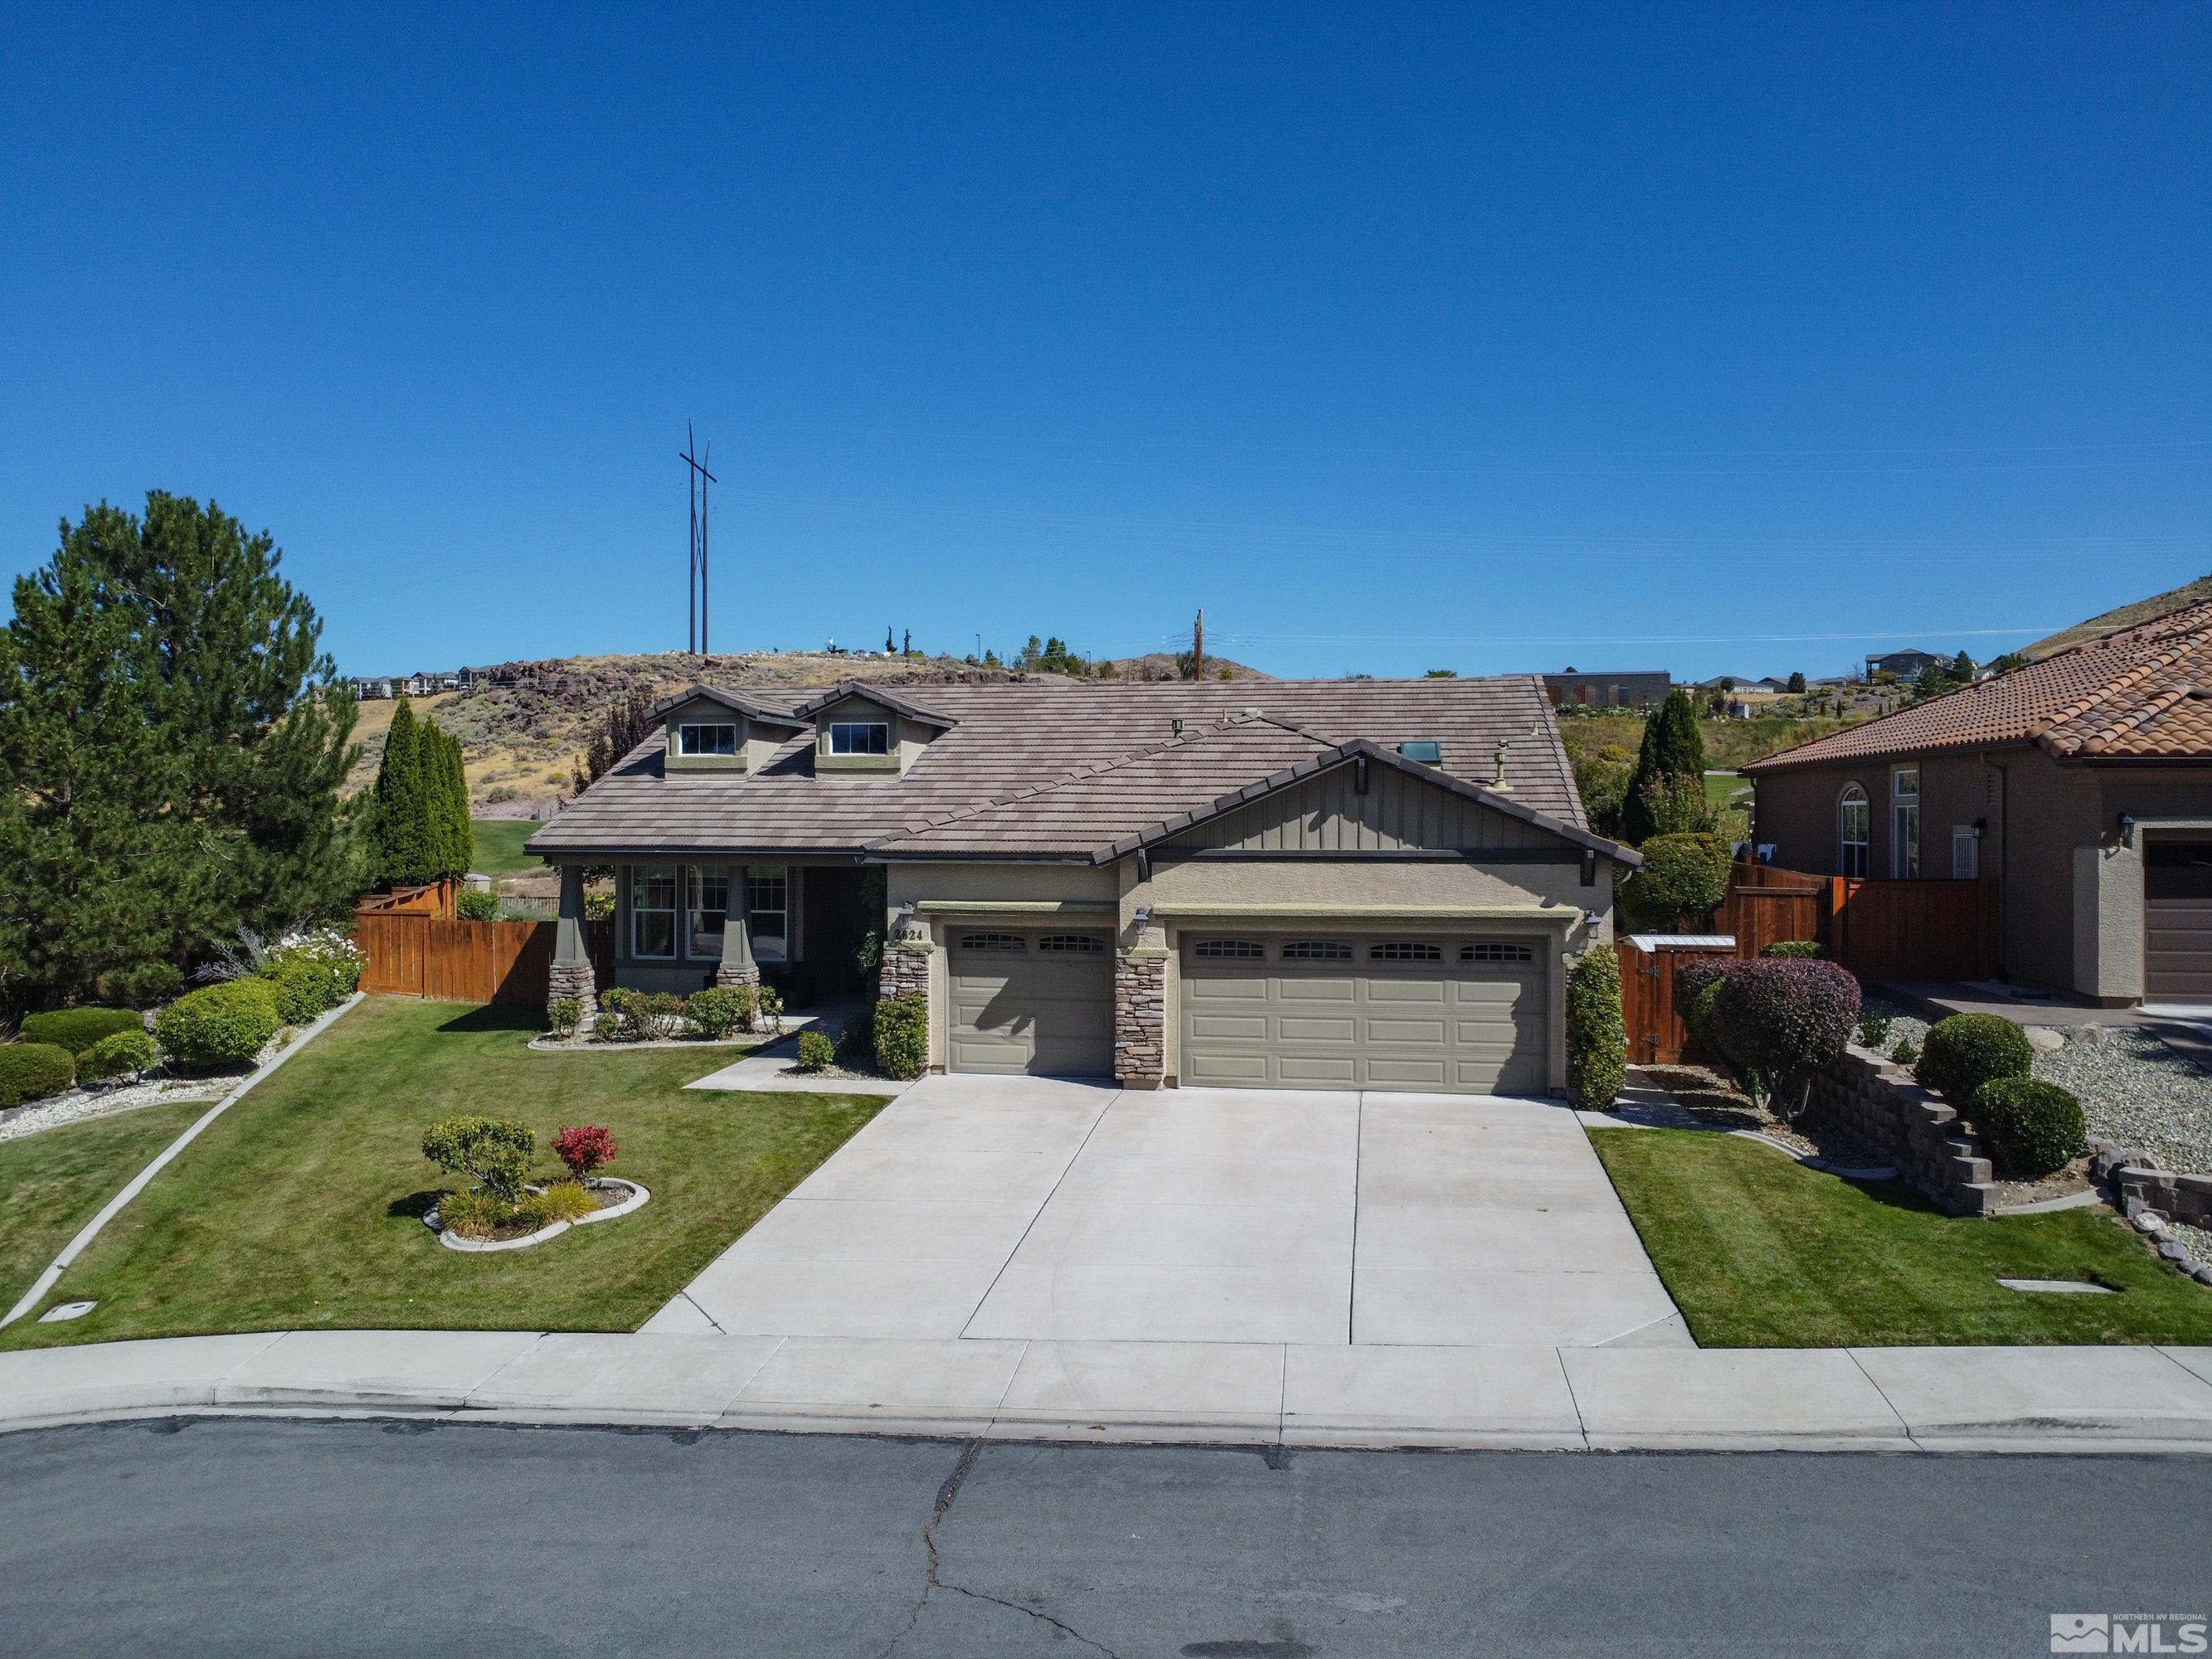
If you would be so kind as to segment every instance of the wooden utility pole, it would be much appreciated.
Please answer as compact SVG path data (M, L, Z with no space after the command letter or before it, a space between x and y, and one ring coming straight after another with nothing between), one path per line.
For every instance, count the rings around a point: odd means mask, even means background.
M1201 608L1197 613L1194 625L1192 661L1192 678L1194 682L1202 681L1204 675L1205 649L1203 611Z

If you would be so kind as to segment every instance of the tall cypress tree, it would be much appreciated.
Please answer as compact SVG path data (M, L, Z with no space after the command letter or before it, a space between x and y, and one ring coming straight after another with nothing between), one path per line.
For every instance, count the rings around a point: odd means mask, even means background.
M1658 831L1651 801L1672 782L1679 787L1687 779L1702 790L1706 754L1693 703L1686 687L1674 687L1660 709L1647 719L1635 770L1630 779L1622 813L1624 838L1638 845Z
M423 731L418 727L409 700L404 695L398 701L387 734L374 789L374 833L376 873L380 880L396 885L417 884L433 879L428 788L425 777Z
M435 872L439 878L457 878L468 872L473 856L473 840L464 759L458 738L440 729L433 721L421 726L425 791L430 803Z

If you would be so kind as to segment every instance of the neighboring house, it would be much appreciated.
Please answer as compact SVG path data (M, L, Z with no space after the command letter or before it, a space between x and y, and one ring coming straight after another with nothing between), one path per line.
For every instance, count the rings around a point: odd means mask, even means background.
M1042 681L888 689L851 682L811 696L694 689L660 705L654 734L529 840L563 877L552 994L587 999L594 988L580 925L584 866L614 865L617 881L616 983L672 992L768 977L809 1000L860 988L852 953L871 929L887 933L882 990L927 994L931 1066L957 1072L1112 1075L1130 1087L1170 1085L1542 1092L1565 1087L1565 971L1569 959L1611 936L1613 879L1640 857L1589 831L1540 681L1500 679L1164 684Z
M1999 959L2008 976L2073 991L2103 1003L2212 1002L2212 604L2091 642L1747 766L1757 788L1755 839L1776 847L1775 864L1807 872L1879 878L1988 878L2000 882Z
M1865 659L1869 673L1887 673L1900 680L1914 680L1928 666L1939 663L1948 665L1955 660L1954 657L1944 656L1917 649L1907 649L1882 653L1869 653Z
M1665 671L1582 672L1571 667L1562 672L1541 676L1547 696L1553 708L1577 706L1595 708L1653 708L1666 700L1672 682Z
M391 678L366 677L355 678L352 683L356 700L380 700L392 698L396 695L395 684Z

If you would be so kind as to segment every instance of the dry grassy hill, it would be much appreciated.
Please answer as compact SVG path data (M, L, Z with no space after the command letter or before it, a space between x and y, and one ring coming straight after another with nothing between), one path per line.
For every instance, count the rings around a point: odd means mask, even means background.
M1071 684L1057 674L1021 675L1004 669L973 667L961 659L800 653L720 654L706 658L672 653L569 658L504 663L480 671L477 690L416 699L414 708L460 738L473 799L487 816L531 816L570 790L574 762L606 709L635 690L660 696L697 683L730 688L805 689L854 678L898 686L1020 679ZM363 751L349 782L356 789L373 780L397 702L378 699L362 703L356 736ZM1164 655L1117 660L1109 666L1114 678L1141 679L1175 678L1174 659ZM1241 664L1209 659L1209 678L1219 667L1238 680L1269 678Z
M2032 660L2040 659L2088 640L2148 623L2187 606L2212 599L2212 576L2206 576L2177 588L2103 613L2024 647L2024 654Z

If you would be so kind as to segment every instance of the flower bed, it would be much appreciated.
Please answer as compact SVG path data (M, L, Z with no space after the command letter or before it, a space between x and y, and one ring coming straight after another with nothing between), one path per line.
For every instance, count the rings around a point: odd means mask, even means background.
M462 1252L493 1252L524 1249L550 1240L576 1226L616 1218L644 1206L651 1194L641 1184L618 1177L599 1176L583 1185L599 1202L599 1207L588 1213L526 1231L497 1232L486 1238L469 1238L445 1227L439 1208L433 1207L422 1218L445 1247ZM531 1192L541 1192L544 1188L532 1188Z

